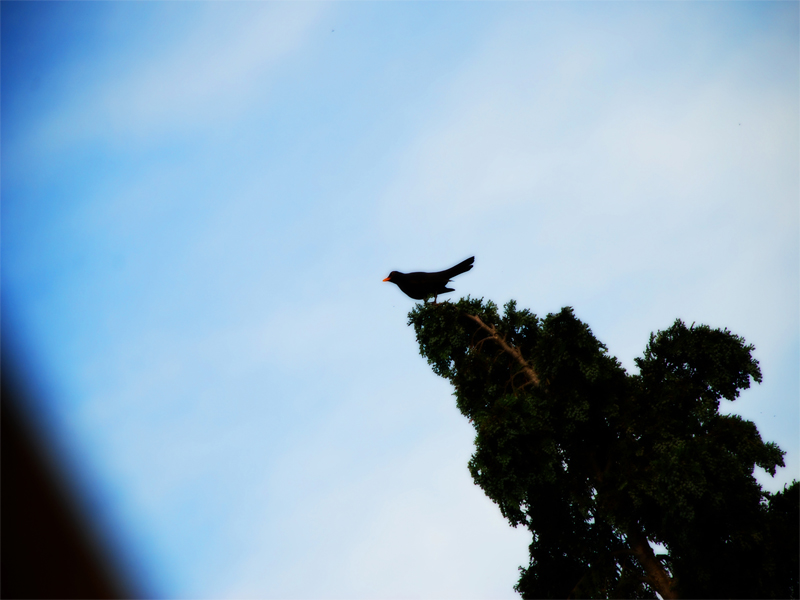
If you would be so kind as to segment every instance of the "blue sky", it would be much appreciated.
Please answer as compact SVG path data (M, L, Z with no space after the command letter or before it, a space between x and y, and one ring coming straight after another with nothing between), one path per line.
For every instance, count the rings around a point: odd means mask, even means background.
M723 408L755 421L764 437L787 450L787 468L758 480L773 492L799 475L800 321L800 81L797 3L199 3L1 3L2 12L2 307L5 327L36 386L38 414L105 535L146 595L162 597L363 598L513 598L518 566L527 562L527 532L509 528L467 474L473 430L456 409L450 390L421 360L405 315L414 303L382 280L391 270L438 270L475 254L475 268L455 281L456 294L517 301L541 316L569 304L629 370L652 333L677 319L728 328L755 345L765 381Z

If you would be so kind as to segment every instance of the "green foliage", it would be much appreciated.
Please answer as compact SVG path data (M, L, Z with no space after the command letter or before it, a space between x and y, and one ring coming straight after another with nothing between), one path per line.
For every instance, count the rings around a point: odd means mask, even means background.
M666 547L669 555L656 562L683 597L797 597L797 529L784 526L797 521L797 484L775 497L762 491L752 475L756 465L773 474L783 463L783 453L775 444L763 442L754 424L739 417L719 414L719 399L733 400L761 375L750 345L726 330L686 326L681 321L652 336L642 358L635 360L640 374L630 375L568 307L543 319L508 302L501 317L496 304L467 297L457 303L419 304L409 314L422 353L437 374L452 381L458 407L476 429L475 450L468 467L474 479L513 526L523 525L533 533L529 560L515 588L525 597L599 597L654 598L659 589L631 542L637 531ZM785 558L788 547L794 547L793 570Z

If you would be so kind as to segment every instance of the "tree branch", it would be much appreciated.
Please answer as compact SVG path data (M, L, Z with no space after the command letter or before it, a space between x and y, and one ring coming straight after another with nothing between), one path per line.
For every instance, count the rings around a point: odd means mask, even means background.
M538 375L528 362L524 358L519 350L513 346L507 343L503 337L499 335L495 327L491 325L487 325L477 316L465 313L466 317L476 322L482 329L488 333L490 338L494 340L499 345L502 350L514 358L517 363L522 367L522 371L530 382L534 385L538 386L540 382Z
M679 595L674 588L674 580L670 577L661 561L656 558L653 550L642 531L636 526L631 526L627 532L627 538L634 555L645 570L648 582L665 600L679 599Z

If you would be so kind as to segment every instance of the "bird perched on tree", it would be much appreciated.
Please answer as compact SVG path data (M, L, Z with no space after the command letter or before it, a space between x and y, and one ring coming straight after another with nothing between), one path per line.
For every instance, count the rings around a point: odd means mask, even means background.
M395 283L405 294L413 299L426 301L433 295L435 304L439 294L455 291L445 286L452 278L473 268L474 256L450 268L439 272L430 273L424 272L405 273L393 271L382 281Z

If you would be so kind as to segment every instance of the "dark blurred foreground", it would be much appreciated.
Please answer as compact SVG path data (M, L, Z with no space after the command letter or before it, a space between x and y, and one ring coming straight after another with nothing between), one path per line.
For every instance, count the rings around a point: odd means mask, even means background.
M89 521L80 514L76 497L56 465L24 410L30 399L12 366L8 364L8 352L3 351L3 359L0 434L0 598L120 598L129 597L126 587L110 567L110 563L93 538Z

